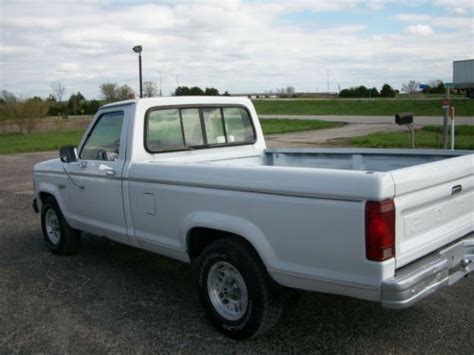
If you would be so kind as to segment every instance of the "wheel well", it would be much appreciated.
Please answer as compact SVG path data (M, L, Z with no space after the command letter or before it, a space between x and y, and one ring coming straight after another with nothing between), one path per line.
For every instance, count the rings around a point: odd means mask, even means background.
M188 254L191 260L199 257L203 250L210 244L215 241L219 239L230 238L236 239L247 245L251 250L255 252L257 256L259 256L257 252L253 246L248 240L241 236L236 234L220 230L212 229L213 228L196 227L189 231L187 238L187 248Z
M46 199L50 197L55 198L54 195L51 194L46 192L40 192L39 195L41 201L43 204L46 200Z

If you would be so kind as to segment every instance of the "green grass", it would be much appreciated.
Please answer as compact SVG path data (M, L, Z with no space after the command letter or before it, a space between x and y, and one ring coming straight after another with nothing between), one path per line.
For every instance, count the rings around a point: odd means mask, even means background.
M59 132L32 133L28 135L18 134L0 134L0 154L21 153L27 152L57 150L61 146L70 144L74 145L78 145L83 133L82 129L73 131ZM409 148L411 144L410 132L406 132L375 133L365 136L342 141L338 141L338 144L350 145L360 147L383 148ZM315 120L292 120L262 119L261 122L264 134L277 134L337 127L342 125L340 123L319 121ZM426 126L416 132L416 148L441 148L442 144L442 139L441 128L438 126ZM474 126L458 126L456 129L456 149L465 149L474 150Z
M474 126L462 125L460 126L456 126L455 129L455 136L459 135L474 136ZM440 133L442 132L442 126L426 126L421 129L422 131ZM450 126L449 128L449 133L450 131Z
M43 151L55 150L60 148L61 146L70 144L74 145L78 145L83 133L83 130L74 130L76 131L54 132L49 132L33 133L28 135L24 134L0 134L0 154L22 153L26 152Z
M360 147L375 148L411 148L411 137L409 131L405 132L397 132L375 133L365 136L337 142L338 144L349 145ZM415 136L415 144L416 148L442 148L442 135L440 127L434 126L428 126L416 131ZM455 148L459 149L474 150L474 126L460 126L456 128Z
M314 120L285 119L260 119L261 126L264 134L276 134L296 132L303 131L323 129L339 127L345 124L340 123Z
M383 99L361 100L334 99L318 100L301 100L282 99L278 100L254 100L253 102L258 114L299 115L391 115L401 112L412 112L417 116L442 116L443 113L441 100L401 99ZM452 102L458 116L474 116L474 100L470 99L454 99Z
M0 154L24 153L26 152L55 150L64 145L78 145L84 130L73 130L75 131L53 132L46 132L27 134L0 134ZM261 121L263 130L265 134L273 134L294 132L337 127L343 125L340 123L319 121L313 120L289 120L263 119Z

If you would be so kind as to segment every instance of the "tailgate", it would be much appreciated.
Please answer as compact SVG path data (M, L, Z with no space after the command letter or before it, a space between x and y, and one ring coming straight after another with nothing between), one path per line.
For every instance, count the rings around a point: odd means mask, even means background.
M474 154L462 156L392 171L391 173L395 186L396 226L396 268L401 267L461 237L474 230Z

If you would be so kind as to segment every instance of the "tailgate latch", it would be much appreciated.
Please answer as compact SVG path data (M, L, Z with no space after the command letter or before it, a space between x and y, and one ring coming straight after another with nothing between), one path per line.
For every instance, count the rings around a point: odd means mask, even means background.
M452 192L451 194L453 195L462 191L462 185L457 185L452 187Z

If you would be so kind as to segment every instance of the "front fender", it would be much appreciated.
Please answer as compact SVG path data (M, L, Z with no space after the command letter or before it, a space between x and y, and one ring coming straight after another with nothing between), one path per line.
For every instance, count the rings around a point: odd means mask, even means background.
M41 192L42 193L46 193L52 195L56 200L60 208L63 215L66 219L67 221L67 215L68 215L66 207L66 204L60 193L58 188L55 184L47 182L39 182L37 188L37 205L40 213L42 208L43 202L40 197Z
M187 246L188 242L189 232L194 228L209 228L238 235L247 240L255 249L267 268L273 268L277 263L277 257L265 234L253 223L245 219L235 216L212 212L202 211L194 212L186 216L182 229L182 245Z

